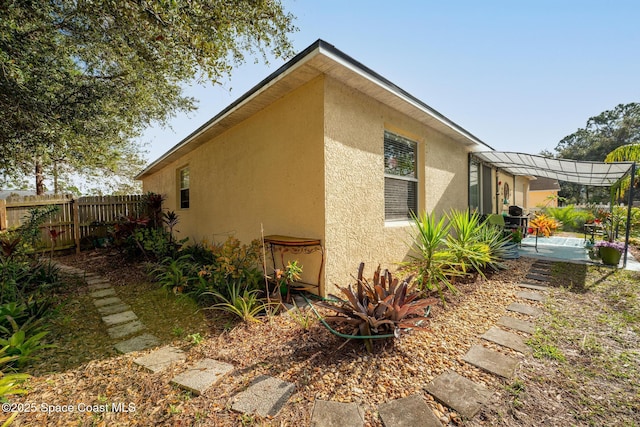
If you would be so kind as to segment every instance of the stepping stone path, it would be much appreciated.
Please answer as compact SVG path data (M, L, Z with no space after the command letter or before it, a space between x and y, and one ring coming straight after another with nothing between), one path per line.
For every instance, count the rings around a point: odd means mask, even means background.
M207 358L199 361L185 372L175 377L171 382L176 385L192 392L197 395L203 394L206 390L216 383L225 375L234 369L233 365Z
M119 298L107 280L79 269L58 264L62 272L83 276L94 304L108 327L107 333L114 339L129 338L116 344L114 348L123 353L143 350L160 344L159 339L148 333L132 336L146 329L130 307ZM491 390L452 371L448 371L435 378L425 387L425 391L467 420L473 418L489 400L493 394ZM264 375L256 378L247 389L234 395L230 403L233 410L247 414L268 417L274 417L286 403L295 390L295 384ZM385 427L400 427L411 426L440 427L442 423L426 403L421 393L381 404L377 411ZM211 359L202 359L171 380L174 384L199 396L235 369L232 365ZM364 425L362 413L356 403L346 403L315 400L310 425L317 427L350 426L359 427ZM488 372L506 378L514 376L519 360L480 345L473 345L462 360ZM187 359L183 351L172 346L165 346L134 360L136 364L154 373L162 372L174 363L181 364ZM546 283L551 280L550 271L551 262L537 262L526 278L536 280L537 284L521 283L517 286L529 290L516 292L517 298L533 301L544 301L545 295L533 291L545 292L548 288L538 282ZM521 336L496 327L492 327L479 338L527 354L531 353ZM530 334L535 331L534 323L509 316L502 316L497 323L506 328ZM506 310L534 317L541 315L541 310L529 304L514 302L509 305Z
M360 427L364 425L363 418L359 411L357 404L353 403L345 403L320 400L316 400L314 403L311 426L316 427ZM393 425L385 423L385 427L390 427Z
M288 400L295 390L295 385L273 377L263 375L256 378L246 390L237 394L233 399L232 409L246 414L256 414L262 417L275 416Z
M173 346L166 346L160 348L145 356L140 357L134 360L135 363L149 370L154 373L161 372L175 362L185 362L186 357L183 351Z
M476 383L452 371L447 371L436 378L424 388L435 398L443 404L453 409L465 419L471 419L491 397L492 392L484 386Z
M124 353L128 353L136 351L140 351L148 348L158 346L160 343L159 339L153 335L149 334L143 334L118 343L114 346L119 352Z
M443 425L425 402L422 395L417 394L382 404L379 407L379 414L385 427L412 427L416 426L429 427L440 427ZM334 424L337 426L351 425L353 424Z
M533 280L540 282L548 283L551 282L552 277L549 275L543 275L530 273L525 276L526 279Z
M517 285L522 288L528 289L541 291L545 291L549 289L548 286L538 285L526 283L521 283Z
M516 296L520 298L535 301L542 302L547 298L543 295L535 292L524 291L521 291L516 293Z
M62 272L82 277L85 282L94 305L102 316L103 321L108 328L107 333L114 339L126 339L113 345L120 353L128 353L143 350L160 345L160 339L149 333L137 334L146 328L127 304L116 296L116 292L107 279L94 274L88 274L83 270L57 263L57 266ZM274 416L284 406L295 389L295 385L270 376L261 376L255 380L249 388L235 396L233 407L234 410L250 414L256 414L263 417ZM199 396L234 369L233 365L211 359L202 359L170 381L174 384ZM185 363L186 357L183 351L171 346L165 346L134 360L136 364L154 373L162 372L174 363ZM354 404L360 427L364 422Z
M532 334L535 330L533 323L519 319L507 316L503 316L498 320L498 324L505 327L527 333Z
M488 331L483 334L481 338L512 349L524 354L530 353L530 349L519 335L509 332L508 332L496 327L491 327Z
M102 320L108 328L107 332L112 339L128 338L113 345L119 352L124 353L143 350L160 344L159 339L151 334L134 335L146 329L145 325L139 320L129 305L125 304L116 294L108 279L92 273L88 273L84 270L56 263L57 266L62 272L82 277L87 284L87 288L94 305L102 316Z
M538 317L542 313L541 310L536 307L527 304L517 303L513 302L507 308L507 310L534 317Z
M453 372L447 372L437 377L424 388L437 400L455 411L467 420L473 418L485 403L491 398L492 392L482 385L474 382ZM519 363L518 359L480 345L473 345L462 360L495 375L505 378L512 378ZM537 292L544 292L549 289L545 284L552 280L550 269L553 264L549 262L540 261L535 263L525 278L537 281L533 283L521 283L517 285L527 291L517 291L516 296L522 300L537 301L544 301L545 295ZM480 338L527 355L532 352L520 335L495 327L490 327ZM530 334L535 331L534 323L509 316L503 316L498 320L498 324L506 328ZM513 302L505 309L532 317L537 317L543 313L540 309L532 305L519 302ZM426 421L422 424L414 421L414 425L432 425ZM383 414L380 409L381 419ZM383 423L387 424L383 417Z
M511 378L514 374L519 360L503 354L497 351L489 349L481 345L474 345L463 358L464 361L470 364L493 374L506 378Z

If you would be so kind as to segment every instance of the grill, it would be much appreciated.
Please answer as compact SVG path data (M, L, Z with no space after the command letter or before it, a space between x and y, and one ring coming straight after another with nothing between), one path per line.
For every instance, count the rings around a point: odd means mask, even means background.
M524 211L524 210L522 207L514 205L510 206L509 207L509 216L522 216Z

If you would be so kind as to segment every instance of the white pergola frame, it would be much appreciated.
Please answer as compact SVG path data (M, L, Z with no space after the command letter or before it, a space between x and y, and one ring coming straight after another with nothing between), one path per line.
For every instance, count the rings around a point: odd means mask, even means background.
M635 162L612 162L612 163L558 159L524 153L492 151L471 152L472 156L485 163L514 176L526 176L543 177L590 186L609 187L615 184L627 175L635 176ZM626 267L628 250L632 203L633 199L633 185L631 185L629 193L623 268Z

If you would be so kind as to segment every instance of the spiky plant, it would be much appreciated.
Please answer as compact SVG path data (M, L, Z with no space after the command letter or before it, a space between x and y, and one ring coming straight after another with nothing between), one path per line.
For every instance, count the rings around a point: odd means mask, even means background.
M421 328L421 323L425 321L430 311L430 305L436 300L432 298L422 298L421 293L416 291L410 284L412 277L400 281L387 270L382 271L379 265L371 282L363 277L364 263L360 263L357 280L354 286L339 287L346 300L342 300L334 295L329 295L339 302L321 302L317 304L335 312L339 315L326 318L327 321L346 324L354 327L352 334L364 337L374 337L378 335L392 335L398 338L402 329L413 328ZM364 338L368 351L372 350L371 338Z

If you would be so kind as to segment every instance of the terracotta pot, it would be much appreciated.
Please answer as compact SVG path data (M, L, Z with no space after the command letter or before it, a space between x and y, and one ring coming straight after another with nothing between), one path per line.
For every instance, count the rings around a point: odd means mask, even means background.
M604 265L618 266L621 256L621 252L614 248L601 246L599 249L599 253L602 261Z

